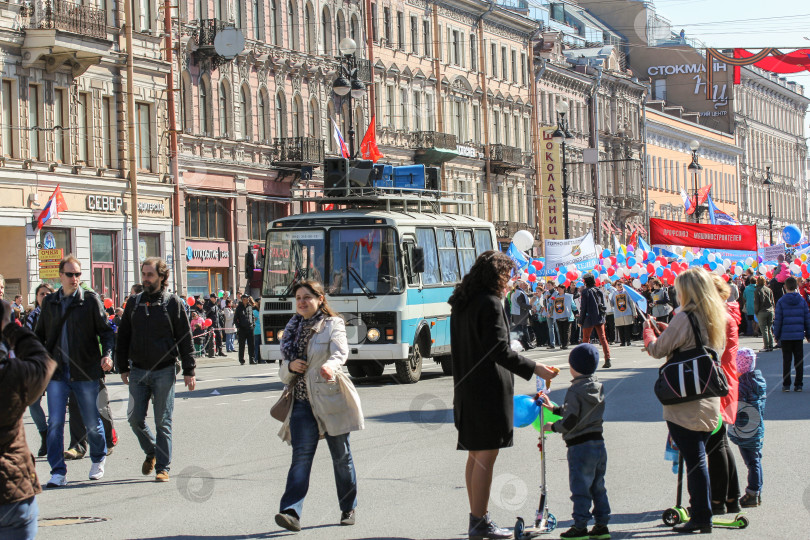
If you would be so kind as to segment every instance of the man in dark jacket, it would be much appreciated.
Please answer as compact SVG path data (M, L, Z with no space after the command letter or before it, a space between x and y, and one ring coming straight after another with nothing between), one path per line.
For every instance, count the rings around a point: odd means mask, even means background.
M235 310L234 319L234 324L237 329L238 345L238 356L240 364L245 365L244 356L245 342L247 342L249 363L252 364L256 363L254 359L254 339L253 335L255 323L256 322L250 302L251 297L247 294L243 294L240 303Z
M204 307L204 317L211 320L212 324L209 328L211 338L208 341L207 357L214 357L215 348L218 356L226 356L222 349L222 339L220 330L221 326L220 321L220 310L218 305L216 293L212 292L209 297L205 300Z
M36 495L41 492L41 485L36 473L35 460L26 443L23 416L26 408L39 399L56 367L56 363L50 358L42 344L30 330L18 326L10 322L11 308L8 302L0 301L0 330L3 342L0 346L0 408L3 412L0 416L0 445L2 452L0 463L0 532L0 538L32 538L36 537L38 509ZM14 351L14 358L9 358L8 350Z
M170 270L164 260L151 256L142 263L141 273L144 290L142 294L128 300L118 333L116 360L123 383L129 385L128 421L146 456L142 468L142 475L149 475L156 468L156 481L168 482L172 447L172 423L177 361L181 362L185 385L192 392L196 386L195 367L189 321L182 306L183 301L176 295L165 292ZM156 437L145 423L150 397L152 399L156 428Z
M66 467L64 457L64 434L65 412L69 394L73 392L77 400L86 429L92 463L89 478L94 481L103 477L107 449L104 429L97 405L100 387L99 382L105 372L112 368L112 353L114 334L100 299L95 292L80 288L81 264L74 256L70 255L60 262L59 269L61 288L44 299L35 332L57 364L57 368L47 388L49 418L48 433L48 460L51 467L51 478L45 487L57 487L66 485Z
M582 343L590 343L591 333L595 330L605 355L604 368L611 368L610 348L605 335L605 320L606 307L604 295L601 290L595 287L595 278L592 274L587 274L582 278L586 288L585 288L581 296L580 319L583 334Z

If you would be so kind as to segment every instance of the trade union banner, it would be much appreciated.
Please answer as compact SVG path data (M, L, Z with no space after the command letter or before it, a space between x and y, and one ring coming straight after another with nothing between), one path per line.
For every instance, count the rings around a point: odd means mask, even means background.
M650 243L660 245L672 245L729 250L757 251L756 226L750 225L715 225L675 221L650 218Z
M598 262L598 256L595 247L593 232L589 231L586 235L577 238L558 240L545 239L545 261L546 267L551 269L566 267L571 264L575 264L579 270L588 270L593 268Z
M564 239L563 202L561 188L562 166L560 150L560 144L553 142L552 135L557 128L554 126L541 128L542 137L541 144L541 193L543 197L542 216L543 238L548 239Z

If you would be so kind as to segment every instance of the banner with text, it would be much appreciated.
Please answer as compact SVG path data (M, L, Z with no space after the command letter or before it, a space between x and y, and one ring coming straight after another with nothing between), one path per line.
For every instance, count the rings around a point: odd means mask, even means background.
M565 230L561 187L562 167L560 151L560 145L552 141L552 135L556 129L555 125L550 127L541 127L542 138L541 143L541 195L543 196L542 215L543 237L547 239L563 239Z
M660 245L668 244L686 246L719 249L746 250L757 251L756 226L750 225L712 225L650 218L650 243Z
M577 238L558 240L545 240L545 263L548 268L562 268L572 264L576 265L579 270L591 270L598 262L598 257L596 250L592 230L585 235Z

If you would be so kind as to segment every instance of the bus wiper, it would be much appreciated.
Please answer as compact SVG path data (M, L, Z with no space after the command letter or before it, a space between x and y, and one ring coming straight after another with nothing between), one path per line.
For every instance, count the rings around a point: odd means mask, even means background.
M291 293L293 287L301 280L302 273L302 268L296 262L296 269L292 280L285 291L282 297L285 298Z
M363 279L359 272L353 266L348 266L348 272L349 276L353 277L358 283L366 296L370 299L376 298L376 296L370 289L367 284Z

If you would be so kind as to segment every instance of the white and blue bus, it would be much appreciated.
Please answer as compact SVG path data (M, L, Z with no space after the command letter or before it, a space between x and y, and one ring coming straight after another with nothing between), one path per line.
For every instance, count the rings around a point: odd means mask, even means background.
M421 207L414 212L407 208L393 209L387 207L321 211L281 218L271 223L267 231L261 313L262 337L261 354L264 359L280 359L280 341L285 326L295 311L291 290L297 279L316 279L324 284L330 305L345 319L349 349L348 370L353 377L380 376L386 364L395 364L398 379L404 383L414 383L420 379L423 360L431 358L440 364L445 375L451 373L450 353L449 296L480 254L497 245L493 224L479 218L442 212L436 204L429 208Z

